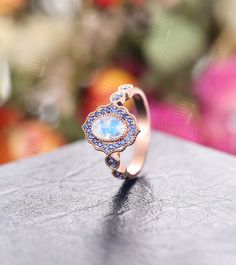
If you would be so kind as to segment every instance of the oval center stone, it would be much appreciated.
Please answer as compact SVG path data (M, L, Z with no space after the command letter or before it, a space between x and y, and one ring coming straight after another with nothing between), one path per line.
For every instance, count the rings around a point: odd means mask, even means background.
M110 116L108 115L106 116L102 116L96 120L94 122L92 126L92 131L95 136L96 137L100 139L105 139L103 140L111 141L119 139L121 137L122 137L126 130L126 126L124 122L118 118L114 116Z

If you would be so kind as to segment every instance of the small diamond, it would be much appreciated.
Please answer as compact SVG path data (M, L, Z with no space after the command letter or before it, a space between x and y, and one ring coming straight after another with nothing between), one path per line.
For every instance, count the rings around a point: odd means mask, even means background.
M121 174L123 173L117 171L113 171L113 175L117 178L121 179L125 179L125 174Z
M89 122L95 121L94 120L94 116L90 116L92 117L89 117Z
M115 101L119 100L120 96L116 94L114 94L111 98L112 101Z
M126 138L127 143L129 140L130 142L131 137L128 135Z
M132 118L128 118L128 122L131 123L133 123L133 119Z
M113 169L117 169L119 166L120 165L120 161L115 159L116 158L110 157L112 156L107 156L105 160L108 166L112 168Z
M133 135L133 131L131 129L128 133L128 134L131 138Z
M111 104L110 108L111 112L114 112L112 113L116 112L116 109L113 104L112 106Z
M133 89L133 85L131 84L124 84L118 87L120 88L117 88L121 91L127 91L131 89L132 87Z
M123 93L115 93L111 95L110 99L112 102L116 102L123 99L124 96Z

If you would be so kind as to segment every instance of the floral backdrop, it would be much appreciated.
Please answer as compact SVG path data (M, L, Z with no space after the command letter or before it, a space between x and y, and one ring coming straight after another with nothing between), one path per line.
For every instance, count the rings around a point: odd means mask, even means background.
M120 84L131 83L140 86L148 96L151 110L153 130L161 131L232 154L236 154L236 19L234 12L236 5L236 0L92 0L88 1L74 0L0 0L0 164L5 163L55 149L67 143L83 138L81 126L87 114L98 106L107 103L110 95ZM128 107L132 110L132 103Z

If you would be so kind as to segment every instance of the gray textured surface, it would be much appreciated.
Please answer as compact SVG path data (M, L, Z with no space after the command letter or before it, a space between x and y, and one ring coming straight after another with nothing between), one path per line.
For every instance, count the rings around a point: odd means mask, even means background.
M236 158L160 134L154 134L148 159L143 173L145 177L135 182L122 182L111 177L110 170L106 168L102 157L84 142L72 145L55 152L4 166L0 170L0 265L7 265L106 265L136 265L141 264L150 265L236 265Z

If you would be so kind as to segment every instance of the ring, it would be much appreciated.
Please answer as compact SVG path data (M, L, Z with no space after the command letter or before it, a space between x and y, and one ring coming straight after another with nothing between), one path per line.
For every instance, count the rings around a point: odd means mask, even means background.
M112 94L110 98L110 103L107 105L98 107L95 112L91 112L82 126L87 141L97 150L105 153L106 155L105 161L108 167L112 169L113 176L120 179L129 179L136 178L142 170L146 157L150 140L150 136L151 132L150 127L150 113L147 99L142 90L130 84L125 84L118 87L118 91ZM134 156L127 168L120 160L120 155L126 148L134 143L135 147ZM132 114L128 110L124 105L125 101L133 99L136 108L137 118Z

